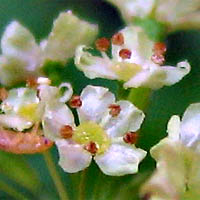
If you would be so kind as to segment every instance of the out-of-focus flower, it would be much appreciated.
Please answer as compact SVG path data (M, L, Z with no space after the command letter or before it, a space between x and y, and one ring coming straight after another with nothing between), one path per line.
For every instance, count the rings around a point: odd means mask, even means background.
M96 41L97 50L98 49L101 51L102 57L98 56L94 56L87 51L90 49L84 46L79 46L76 51L75 63L79 69L83 71L86 76L92 79L98 77L110 79L124 81L124 88L136 87L144 87L154 89L158 89L166 85L172 85L181 80L190 70L190 66L188 62L184 61L177 64L177 67L167 66L161 66L165 60L164 55L166 48L163 43L155 43L149 39L145 33L142 29L138 27L130 26L123 29L116 34L112 37L112 58L108 57L105 52L107 43L106 43L104 38Z
M41 128L40 125L44 120L47 112L51 112L50 108L56 110L57 114L57 120L61 119L63 123L69 122L69 119L65 119L62 115L66 117L72 113L64 103L72 97L72 89L70 83L63 83L58 87L54 87L49 85L49 79L40 77L37 81L38 86L31 88L30 87L13 89L9 90L6 98L1 102L1 108L2 114L0 114L0 146L3 150L15 153L34 153L39 152L45 150L53 144L44 137L45 133L45 127ZM52 121L52 126L57 125ZM6 131L11 128L14 131ZM72 116L69 117L73 120ZM63 92L64 88L66 90ZM61 110L63 112L58 112Z
M67 12L60 13L58 17L54 22L52 30L47 39L42 41L40 45L37 44L31 32L21 25L19 22L15 21L11 22L6 28L1 40L1 46L2 54L0 57L0 81L1 83L9 86L25 80L29 77L37 77L41 72L41 68L45 61L49 60L62 62L64 64L68 58L72 57L74 54L76 46L82 44L88 44L93 41L97 33L97 26L88 23L79 19L69 11Z
M146 17L150 17L166 25L167 26L169 31L173 31L179 29L184 29L199 28L200 26L200 20L199 22L200 14L199 8L200 2L200 0L164 0L166 1L160 0L107 0L107 1L112 3L113 4L120 10L123 17L128 23L134 21L134 17L144 18Z
M141 192L143 196L149 196L148 200L158 200L156 199L165 200L191 200L198 200L200 195L199 189L200 185L200 171L199 167L200 163L199 147L200 119L200 104L196 103L189 106L185 112L181 122L179 116L173 116L170 120L168 124L168 137L164 139L158 144L151 149L151 154L153 158L157 161L157 169L153 175L150 179L142 188Z
M73 117L59 114L62 113L62 108L58 113L57 109L48 109L43 123L44 131L47 135L46 136L55 141L59 152L60 158L59 165L67 172L74 173L84 169L90 165L93 155L97 164L104 173L108 175L119 176L127 174L132 174L137 172L139 163L145 157L146 152L141 149L135 147L137 136L136 132L140 127L144 118L143 112L137 109L134 105L127 101L121 101L115 102L115 96L104 87L87 86L82 92L80 97L77 96L71 100L70 104L77 107L80 125L76 127L73 121ZM62 117L66 120L64 123Z

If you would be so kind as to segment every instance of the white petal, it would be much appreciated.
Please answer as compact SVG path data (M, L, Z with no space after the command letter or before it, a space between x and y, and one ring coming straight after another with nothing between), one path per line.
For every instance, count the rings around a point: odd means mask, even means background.
M87 47L83 46L79 46L76 50L75 59L75 63L78 68L82 71L84 72L85 76L86 76L91 79L98 78L98 77L112 79L117 79L117 75L115 73L112 69L112 65L113 65L112 61L107 57L100 57L94 56L85 50L87 50Z
M81 20L74 15L73 15L71 11L67 11L69 12L62 12L54 22L54 23L52 31L49 36L45 45L43 45L44 47L44 51L46 58L47 59L59 61L64 62L66 62L66 59L71 57L73 56L75 52L75 48L79 45L84 44L86 45L92 42L95 38L97 34L98 29L96 25L93 25Z
M181 124L181 139L184 144L190 147L192 146L195 148L200 142L200 103L195 103L197 104L191 104L186 110L183 116Z
M168 137L174 141L178 141L180 137L180 127L181 123L180 121L180 117L176 115L175 115L171 117L168 123L167 127Z
M175 84L175 83L180 81L183 77L189 73L191 68L189 63L186 60L185 62L181 62L177 64L177 67L164 66L160 68L162 68L162 70L164 70L166 74L166 79L163 81L165 86L166 84L167 86Z
M106 132L110 137L116 137L123 136L126 132L131 131L137 131L140 127L144 119L144 115L142 111L137 108L131 103L128 101L118 101L116 104L120 106L121 110L118 116L114 117L111 117L109 113L106 113L106 114L102 119L101 125L105 128L104 129Z
M138 169L138 166L141 161L146 156L146 152L141 149L135 147L127 144L112 144L110 147L104 154L95 156L95 160L98 165L103 172L104 173L108 175L115 176L120 176L128 174L132 174L137 173Z
M97 122L99 122L101 119L104 113L108 108L110 104L114 103L115 99L114 95L110 92L109 91L107 88L95 86L90 86L90 85L83 89L83 90L81 94L82 105L78 110L79 117L81 122L84 121L91 120Z
M37 68L39 67L42 61L42 56L41 51L38 45L37 45L33 36L28 30L16 21L14 21L8 25L2 37L1 44L2 51L3 55L10 56L18 59L26 63L26 70L32 72L36 73Z
M148 16L151 12L153 8L155 0L107 0L107 1L112 3L120 10L122 15L127 22L132 22L130 21L134 19L134 16L143 18L144 17Z
M24 131L22 130L27 129L29 128L33 125L32 122L28 121L21 117L17 115L13 114L1 114L0 117L0 125L7 128L11 128L19 131Z
M60 158L59 163L59 164L63 169L66 172L70 173L74 173L82 170L88 167L90 164L92 157L90 153L84 150L82 146L77 144L71 144L66 140L57 140L56 143L59 153Z
M60 83L59 90L63 89L61 88L66 88L67 89L64 93L62 97L60 97L60 102L66 102L72 97L73 91L71 84L67 83L62 83L61 85Z
M47 104L45 110L45 114L44 114L42 123L43 125L44 135L48 138L54 141L59 138L61 138L60 135L60 130L64 125L68 125L72 126L72 129L75 125L74 124L74 118L72 113L70 109L63 103L56 102L58 103Z

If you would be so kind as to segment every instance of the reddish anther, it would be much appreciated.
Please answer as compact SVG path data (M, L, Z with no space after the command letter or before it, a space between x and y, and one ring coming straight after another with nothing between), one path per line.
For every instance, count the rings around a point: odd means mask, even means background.
M160 55L164 55L166 52L167 48L165 44L166 43L160 42L158 42L154 44L154 46L153 50L155 54Z
M84 149L91 153L92 154L96 154L98 150L97 145L93 142L92 142L88 143L88 144L84 146Z
M72 96L72 97L69 103L69 104L71 108L78 108L82 106L82 102L80 98L80 96L76 95Z
M138 139L138 134L135 132L128 132L128 134L127 132L123 138L124 142L128 143L129 144L136 144L136 143Z
M112 43L115 45L119 45L119 46L124 44L124 37L122 33L117 33L113 35L111 41L112 39Z
M119 114L121 110L121 107L119 105L115 104L111 104L109 107L110 111L111 112L109 112L112 117L117 117Z
M123 59L130 59L132 54L130 50L126 49L121 49L119 53L119 56Z
M73 129L70 125L66 125L62 127L61 126L60 133L61 137L65 139L68 139L72 137L73 133Z
M150 193L146 193L141 199L142 200L150 200L151 196L151 194Z
M0 100L2 101L6 99L8 97L8 93L6 89L4 88L0 88Z
M103 37L104 38L97 39L95 43L96 47L97 50L102 51L107 51L108 47L109 49L110 44L109 40L107 38Z
M26 81L27 88L28 87L33 88L37 88L38 85L37 80L37 79L33 77L29 77Z
M153 54L151 58L151 59L154 63L159 65L163 65L165 61L165 59L164 55L158 54Z

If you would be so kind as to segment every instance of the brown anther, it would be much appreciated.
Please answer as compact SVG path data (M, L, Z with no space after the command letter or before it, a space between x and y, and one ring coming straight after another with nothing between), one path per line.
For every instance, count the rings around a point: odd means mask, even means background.
M143 196L142 196L141 200L150 200L151 196L151 194L149 193L147 193Z
M67 125L63 126L60 130L60 134L62 138L67 139L71 138L73 134L73 129L70 125Z
M122 33L117 33L113 35L111 39L113 44L115 45L119 45L119 46L124 44L124 38Z
M136 143L138 139L138 134L135 132L128 132L128 134L127 132L123 138L124 142L130 144L136 144Z
M111 104L109 107L110 111L109 114L113 117L117 117L119 114L121 110L121 107L119 105L115 104Z
M108 47L109 49L110 44L109 40L106 38L105 37L97 39L95 43L96 47L97 50L102 51L107 51Z
M88 144L84 146L84 149L91 153L92 154L96 154L98 150L96 143L92 142L88 143Z
M130 50L126 49L121 49L119 53L119 56L123 59L130 59L132 54Z
M165 44L166 43L160 42L158 42L154 44L153 52L158 55L164 55L166 52L167 48Z
M38 86L37 79L33 77L29 77L26 81L26 86L32 88L36 88Z
M81 102L80 96L76 95L72 96L72 98L70 100L69 104L71 108L78 108L82 106L82 100Z
M161 55L155 54L153 54L151 58L151 59L154 63L159 65L163 65L165 61L165 59L164 55L159 54Z
M6 89L4 88L0 88L0 100L2 101L6 99L8 97L8 93Z

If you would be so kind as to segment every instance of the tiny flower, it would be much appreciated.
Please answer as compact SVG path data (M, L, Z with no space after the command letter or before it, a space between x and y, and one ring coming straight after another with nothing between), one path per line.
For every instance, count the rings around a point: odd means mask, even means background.
M34 37L30 31L16 21L11 22L6 28L1 40L1 46L2 54L0 57L0 82L5 85L13 85L21 81L24 81L31 77L32 78L38 77L41 73L41 69L45 62L49 60L56 61L60 62L64 64L67 60L69 58L73 56L75 51L76 46L82 44L88 44L93 41L97 33L97 26L93 25L81 20L74 15L70 11L59 14L58 18L54 21L52 30L47 39L42 41L40 45L37 44Z
M113 36L112 41L115 41L112 44L112 58L109 58L106 53L101 51L102 57L94 56L87 51L88 48L84 46L79 46L76 51L75 63L78 68L83 71L86 76L92 79L98 77L110 79L115 80L119 80L125 82L124 85L125 88L129 88L134 87L134 88L143 87L154 89L158 89L164 86L172 85L179 81L186 75L190 72L190 66L187 61L179 62L176 67L168 66L162 66L165 60L166 45L163 43L154 43L153 41L149 40L147 36L141 28L137 27L130 26L123 29L118 33Z
M179 116L172 116L168 124L168 137L162 140L155 146L151 150L151 154L153 158L157 161L157 169L154 173L150 180L146 182L143 186L141 190L142 197L147 194L151 194L148 200L160 199L164 200L189 199L198 199L200 194L199 190L200 184L199 178L200 170L199 166L200 164L199 144L200 142L199 136L200 130L200 103L196 103L191 105L186 109L181 122Z
M168 31L173 31L179 29L184 29L199 28L200 24L199 19L200 15L199 6L199 0L175 0L177 1L171 0L117 0L106 0L116 6L120 11L122 16L127 23L129 23L134 22L134 18L139 18L144 19L148 17L153 18L158 21L164 24L168 27Z
M52 110L56 110L57 114L55 116L58 121L62 123L66 123L66 120L59 116L65 115L67 118L71 113L71 112L64 102L68 101L71 97L73 92L70 84L66 83L62 83L59 87L54 87L47 84L51 82L48 79L40 77L37 81L38 86L33 88L28 87L13 89L9 90L6 98L2 101L1 105L1 109L4 114L0 114L0 125L1 129L0 134L0 138L4 138L6 136L7 139L1 139L0 144L5 146L4 150L10 151L14 153L33 153L42 151L48 149L46 148L52 146L52 142L47 139L44 135L46 130L43 125L42 129L40 126L41 122L43 124L46 116L51 114ZM66 138L70 137L71 131L70 127L65 127L61 131L62 138ZM62 88L68 89L62 94ZM9 144L4 144L6 141L10 141ZM12 129L12 132L7 131L7 129ZM56 126L53 122L52 126ZM23 144L26 142L27 146ZM12 148L9 147L10 143ZM29 139L31 141L28 143Z
M136 173L138 170L138 166L140 162L145 156L146 152L141 149L135 147L135 143L124 142L123 136L128 132L136 132L140 127L144 118L143 112L137 109L134 105L127 101L119 101L115 102L115 96L104 87L88 86L81 92L80 98L82 102L81 106L77 108L80 124L76 126L72 117L66 115L60 116L56 109L51 115L46 115L43 123L45 131L52 140L54 140L58 148L60 158L59 165L67 172L74 173L84 169L89 166L93 157L97 164L103 172L108 175L117 176ZM73 128L73 133L70 138L64 139L59 134L63 126L67 126L69 125ZM65 119L65 122L60 119L57 121L57 117ZM114 113L110 112L112 108L116 109ZM51 124L56 120L57 126Z

